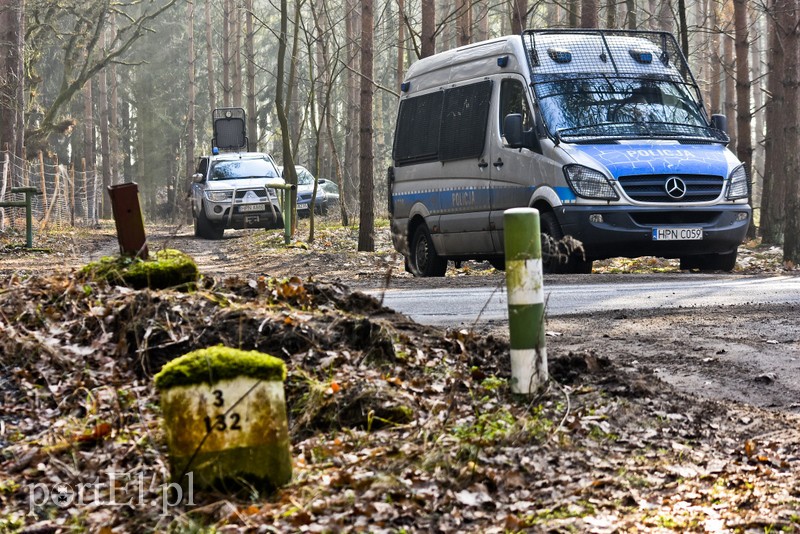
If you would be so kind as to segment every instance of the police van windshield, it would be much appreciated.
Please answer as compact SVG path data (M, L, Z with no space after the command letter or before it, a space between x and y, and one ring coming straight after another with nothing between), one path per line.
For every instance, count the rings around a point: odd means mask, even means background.
M248 178L278 178L279 174L276 168L271 162L266 159L239 159L237 160L230 160L218 161L213 164L210 175L210 180L222 180Z
M633 138L648 136L675 138L705 138L715 140L701 108L683 84L670 80L619 78L602 76L559 79L538 83L536 89L543 118L551 134L559 138L578 141L594 137Z

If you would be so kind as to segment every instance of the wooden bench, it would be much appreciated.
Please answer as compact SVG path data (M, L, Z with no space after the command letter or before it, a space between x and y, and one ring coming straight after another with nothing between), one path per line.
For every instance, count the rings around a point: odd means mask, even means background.
M11 193L22 193L26 196L24 201L0 201L0 208L5 207L24 207L26 211L26 248L32 248L32 197L41 193L34 187L15 187L11 189Z

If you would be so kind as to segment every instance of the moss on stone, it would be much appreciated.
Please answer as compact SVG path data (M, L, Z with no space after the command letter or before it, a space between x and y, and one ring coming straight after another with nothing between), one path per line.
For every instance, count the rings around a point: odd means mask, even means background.
M79 272L80 275L97 279L103 279L115 284L124 284L137 289L148 287L152 289L162 289L196 282L199 275L197 265L191 257L180 251L172 249L164 249L156 252L153 259L144 261L139 259L122 256L118 257L104 257L83 267Z
M204 383L213 384L221 380L230 379L241 376L270 381L284 381L286 377L286 368L284 362L280 359L267 354L255 351L247 351L221 346L195 350L167 363L155 377L156 389L163 390L178 386L187 386Z

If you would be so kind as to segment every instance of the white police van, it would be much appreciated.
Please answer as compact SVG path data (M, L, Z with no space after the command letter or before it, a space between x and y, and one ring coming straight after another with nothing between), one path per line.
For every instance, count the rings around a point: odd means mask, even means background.
M697 85L673 36L665 32L572 30L532 30L451 50L420 60L409 68L399 105L389 180L389 207L395 248L406 256L406 266L415 276L443 276L448 260L485 259L500 267L503 261L503 212L511 207L530 206L539 209L542 232L558 240L568 234L584 245L567 259L546 261L548 272L591 272L592 261L612 257L656 256L680 259L682 269L732 270L751 217L748 176L741 162L726 148L725 116L708 116Z

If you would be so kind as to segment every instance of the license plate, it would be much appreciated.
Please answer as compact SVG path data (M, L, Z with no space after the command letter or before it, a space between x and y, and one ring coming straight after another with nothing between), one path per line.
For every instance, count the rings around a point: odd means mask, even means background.
M239 212L261 212L266 210L266 205L262 204L245 204L238 207Z
M652 239L662 241L673 241L696 240L703 240L703 232L702 228L652 228Z
M300 210L304 210L309 209L309 204L307 203L298 203L297 205L297 209Z

